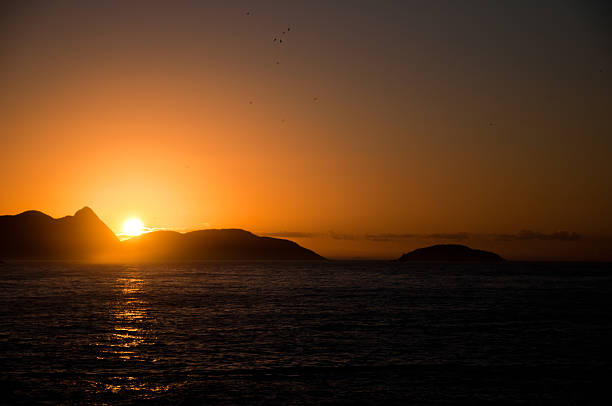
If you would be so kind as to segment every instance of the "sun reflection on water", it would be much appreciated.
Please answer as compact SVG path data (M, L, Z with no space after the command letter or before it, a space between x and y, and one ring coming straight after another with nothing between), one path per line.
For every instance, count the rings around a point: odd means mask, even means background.
M118 297L117 303L113 313L115 322L111 336L112 346L125 347L137 347L145 342L145 327L144 323L147 313L146 302L142 299L145 283L143 279L131 273L130 276L117 278L115 283L118 289L121 293ZM136 268L129 268L130 273L139 270Z
M116 376L109 376L102 384L103 391L115 394L124 393L128 391L136 391L146 397L150 394L165 392L169 387L152 383L143 382L141 378L123 375L122 371L129 366L122 367L122 363L142 363L143 367L149 369L148 363L154 364L157 360L146 350L155 344L155 337L152 333L151 325L154 321L148 308L148 303L145 299L146 281L142 272L138 267L125 268L124 274L114 280L115 299L110 309L111 323L110 331L106 333L104 342L99 344L100 355L96 358L110 363L116 371Z

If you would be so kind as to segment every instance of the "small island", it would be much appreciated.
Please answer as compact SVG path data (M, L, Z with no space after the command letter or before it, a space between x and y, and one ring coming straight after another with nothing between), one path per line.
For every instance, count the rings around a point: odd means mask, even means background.
M496 253L482 250L473 249L463 245L455 244L441 244L418 249L402 255L398 260L407 262L410 261L420 261L459 262L501 262L505 260Z

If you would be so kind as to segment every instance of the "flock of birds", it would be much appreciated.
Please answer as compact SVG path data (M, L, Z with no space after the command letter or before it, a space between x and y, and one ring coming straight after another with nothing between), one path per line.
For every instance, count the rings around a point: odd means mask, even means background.
M272 42L279 45L283 44L286 42L286 38L284 36L289 34L291 31L291 27L288 27L287 29L281 32L275 36L273 37ZM247 17L253 16L253 12L249 10L249 11L244 12ZM313 97L313 101L316 102L320 99L317 97ZM280 61L278 59L275 63L276 65L280 65ZM254 104L254 103L251 99L249 102L250 105ZM286 119L282 119L281 122L284 123Z
M273 42L277 42L278 39L279 44L283 43L283 39L282 38L274 37ZM282 31L282 35L284 35L289 32L291 31L290 26L286 31Z
M280 37L280 35L284 35L290 32L292 28L288 27L286 31L282 31L282 33L272 39L274 43L283 44L283 38ZM278 65L281 63L277 59L276 64Z
M282 45L282 44L286 43L286 37L291 31L291 27L289 27L272 38L272 42L278 45ZM253 12L249 10L244 13L247 17L253 16ZM496 124L493 122L488 122L489 127L492 127ZM313 101L316 102L320 99L317 97L313 97ZM277 60L275 63L276 65L280 65L280 61ZM249 104L253 105L253 101L249 101ZM600 73L603 73L603 69L600 69ZM283 118L280 122L286 122Z

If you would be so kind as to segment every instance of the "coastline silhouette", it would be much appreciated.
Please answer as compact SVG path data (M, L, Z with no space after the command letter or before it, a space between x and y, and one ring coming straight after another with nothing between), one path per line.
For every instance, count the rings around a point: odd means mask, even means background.
M73 215L56 219L39 211L28 211L15 215L0 215L0 258L23 260L74 260L97 261L183 261L206 260L325 260L325 258L289 240L269 237L261 237L244 230L236 229L219 229L201 230L185 233L170 231L157 231L144 234L121 242L116 236L89 207L84 207Z
M288 239L258 236L248 231L240 229L208 229L182 233L174 231L154 231L120 241L108 226L88 207L83 207L74 214L56 219L40 211L31 210L15 215L0 215L0 260L74 260L98 262L135 261L141 262L219 260L327 260L322 256ZM459 244L440 244L414 250L401 256L397 261L478 262L500 262L505 260L496 253L474 249Z
M325 258L289 240L267 237L261 237L247 231L239 229L210 229L183 233L172 231L157 231L141 235L122 242L122 257L129 260L179 261L190 260L325 260Z
M15 215L0 215L0 260L73 260L103 262L130 261L187 261L210 260L327 260L322 256L290 240L278 238L258 236L248 231L240 229L208 229L182 233L174 231L154 231L120 241L108 226L88 207L84 207L72 215L56 219L40 211L31 210ZM440 244L414 250L401 256L397 261L480 262L500 262L505 260L496 253L474 249L459 244Z
M56 219L39 211L31 210L15 215L6 215L0 216L0 258L5 259L41 259L58 260L62 259L89 260L101 255L107 255L118 250L121 243L116 236L98 217L89 207L84 207L76 212L73 216L67 216Z

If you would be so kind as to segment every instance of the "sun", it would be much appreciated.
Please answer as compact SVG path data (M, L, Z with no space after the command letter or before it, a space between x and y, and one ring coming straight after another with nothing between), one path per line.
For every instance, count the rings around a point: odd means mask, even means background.
M123 227L123 234L130 236L136 236L140 235L145 232L144 224L140 219L136 218L129 218L124 222Z

